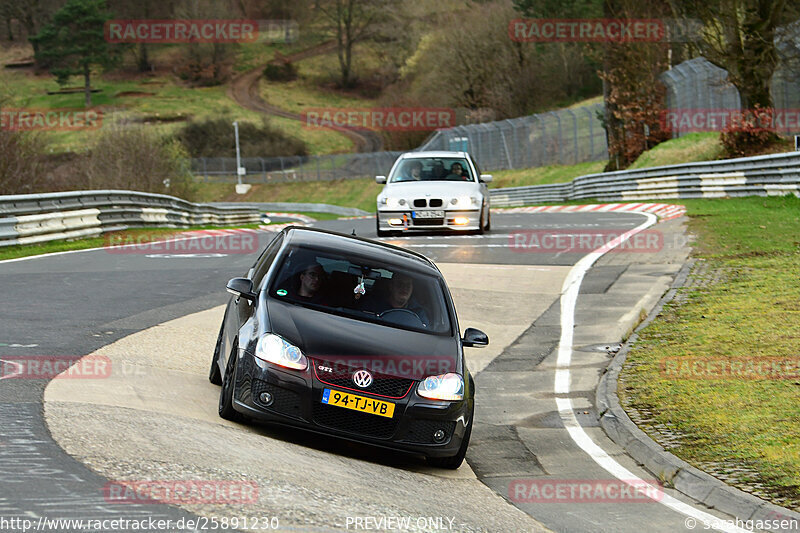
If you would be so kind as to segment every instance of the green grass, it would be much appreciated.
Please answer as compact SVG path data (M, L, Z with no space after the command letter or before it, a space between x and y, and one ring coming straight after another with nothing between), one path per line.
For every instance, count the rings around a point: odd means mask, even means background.
M691 133L681 137L663 142L642 154L629 168L634 169L659 166L683 164L689 162L706 161L724 158L723 149L718 132L705 132L701 133Z
M680 445L670 452L739 486L763 485L758 494L784 506L800 508L800 377L797 373L800 341L800 198L782 197L686 201L691 229L699 238L695 255L722 278L706 286L681 289L685 302L675 301L665 307L658 319L640 333L640 338L629 355L621 376L620 395L623 405L652 413L652 424L662 424L681 435ZM704 358L736 363L756 363L773 357L792 361L795 370L782 375L791 379L746 379L719 375L697 379L682 379L663 371L668 361L680 366ZM731 468L744 466L748 472L731 474Z
M524 169L506 170L487 172L493 174L493 180L490 185L491 188L498 188L560 183L568 182L577 177L583 175L602 172L607 162L590 162L573 165L557 165Z
M108 244L108 235L96 237L50 241L37 244L19 245L0 247L0 260L4 260L60 252L103 247ZM138 228L117 232L134 239L138 242L146 242L182 232L209 229L225 229L225 227L211 226L196 226L187 228ZM227 228L257 228L260 224L248 224L239 226L231 226Z

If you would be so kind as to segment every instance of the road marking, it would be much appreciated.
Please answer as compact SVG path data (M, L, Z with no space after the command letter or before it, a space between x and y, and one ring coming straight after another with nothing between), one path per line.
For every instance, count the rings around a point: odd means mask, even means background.
M634 489L647 495L658 494L663 497L654 500L682 514L697 520L703 529L713 528L728 533L751 533L747 530L731 525L725 525L722 520L664 493L660 487L654 487L631 472L615 460L604 450L592 440L575 417L572 398L562 396L570 394L570 367L572 352L575 312L580 286L586 273L596 261L608 251L626 240L656 223L658 217L649 213L640 213L647 217L647 221L585 256L571 268L562 286L561 299L561 334L559 342L555 376L554 392L557 396L555 400L561 420L573 441L600 466L618 479L631 485Z
M39 345L37 344L27 344L9 343L11 344L4 343L0 343L0 347L21 348L29 348L36 347Z

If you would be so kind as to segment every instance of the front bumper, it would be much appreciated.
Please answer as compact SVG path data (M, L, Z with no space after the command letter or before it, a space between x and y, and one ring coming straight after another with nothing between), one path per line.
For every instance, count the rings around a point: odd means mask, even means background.
M431 457L450 457L457 453L470 421L468 417L473 407L471 398L456 402L429 400L416 395L416 383L400 400L335 386L321 382L311 368L303 372L293 371L255 359L252 355L244 354L238 364L233 406L236 411L257 420L285 425L350 440ZM326 388L395 403L395 414L391 419L321 403L322 393ZM436 443L433 436L437 430L443 430L447 436L442 442ZM270 405L263 404L259 398L266 391L273 397Z
M428 231L444 229L459 231L474 231L480 229L481 219L481 209L461 210L442 210L445 216L430 218L423 215L427 213L434 212L437 210L426 209L412 210L379 210L377 212L377 229L383 231Z

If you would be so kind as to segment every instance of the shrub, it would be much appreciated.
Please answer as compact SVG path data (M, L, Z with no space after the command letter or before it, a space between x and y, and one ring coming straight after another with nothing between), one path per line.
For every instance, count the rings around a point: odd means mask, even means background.
M42 136L38 133L9 131L0 127L0 194L23 194L40 192L46 181L46 170L45 159L46 145Z
M92 146L85 160L86 187L93 189L118 189L167 194L193 201L195 191L192 177L188 165L188 155L183 147L176 140L164 137L146 127L134 125L114 125L104 130Z
M297 69L291 61L285 60L269 62L264 69L263 74L267 80L281 82L294 81L298 76Z
M779 140L778 136L774 131L774 109L768 108L762 108L757 103L752 111L746 111L736 115L730 123L722 132L720 138L727 157L744 157L761 153Z
M178 131L176 137L183 145L192 157L235 157L235 144L234 129L232 125L233 119L225 117L220 117L196 121L191 121ZM298 155L302 156L307 154L307 148L304 142L298 139L286 136L283 132L272 127L265 117L260 124L240 121L239 126L240 149L242 157L268 157Z

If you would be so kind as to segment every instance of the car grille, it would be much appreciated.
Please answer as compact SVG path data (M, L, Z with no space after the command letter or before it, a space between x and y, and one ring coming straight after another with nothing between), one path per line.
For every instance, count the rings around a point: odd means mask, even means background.
M358 412L343 408L319 403L315 403L313 411L313 420L318 425L351 433L375 438L388 439L393 435L397 424L397 417L390 418Z
M373 382L368 388L360 388L356 386L352 380L352 374L360 368L334 368L332 372L320 372L315 363L315 372L317 377L322 383L338 387L366 393L397 399L404 397L410 390L415 381L411 379L401 378L387 375L379 374L373 372Z
M442 421L418 419L410 422L409 428L406 436L405 441L423 444L437 444L433 438L433 433L442 428L446 435L445 439L439 442L438 444L446 444L451 438L455 429L456 421Z
M421 218L419 219L413 219L413 226L440 226L444 224L444 219L425 219Z
M257 406L277 412L285 415L299 418L301 415L301 400L299 395L295 392L273 385L261 380L253 380L252 387L252 397L254 402ZM268 392L273 395L273 403L268 407L260 401L260 395L264 392Z
M425 207L440 207L444 204L442 199L432 199L428 200L423 198L413 199L413 206L418 208Z

